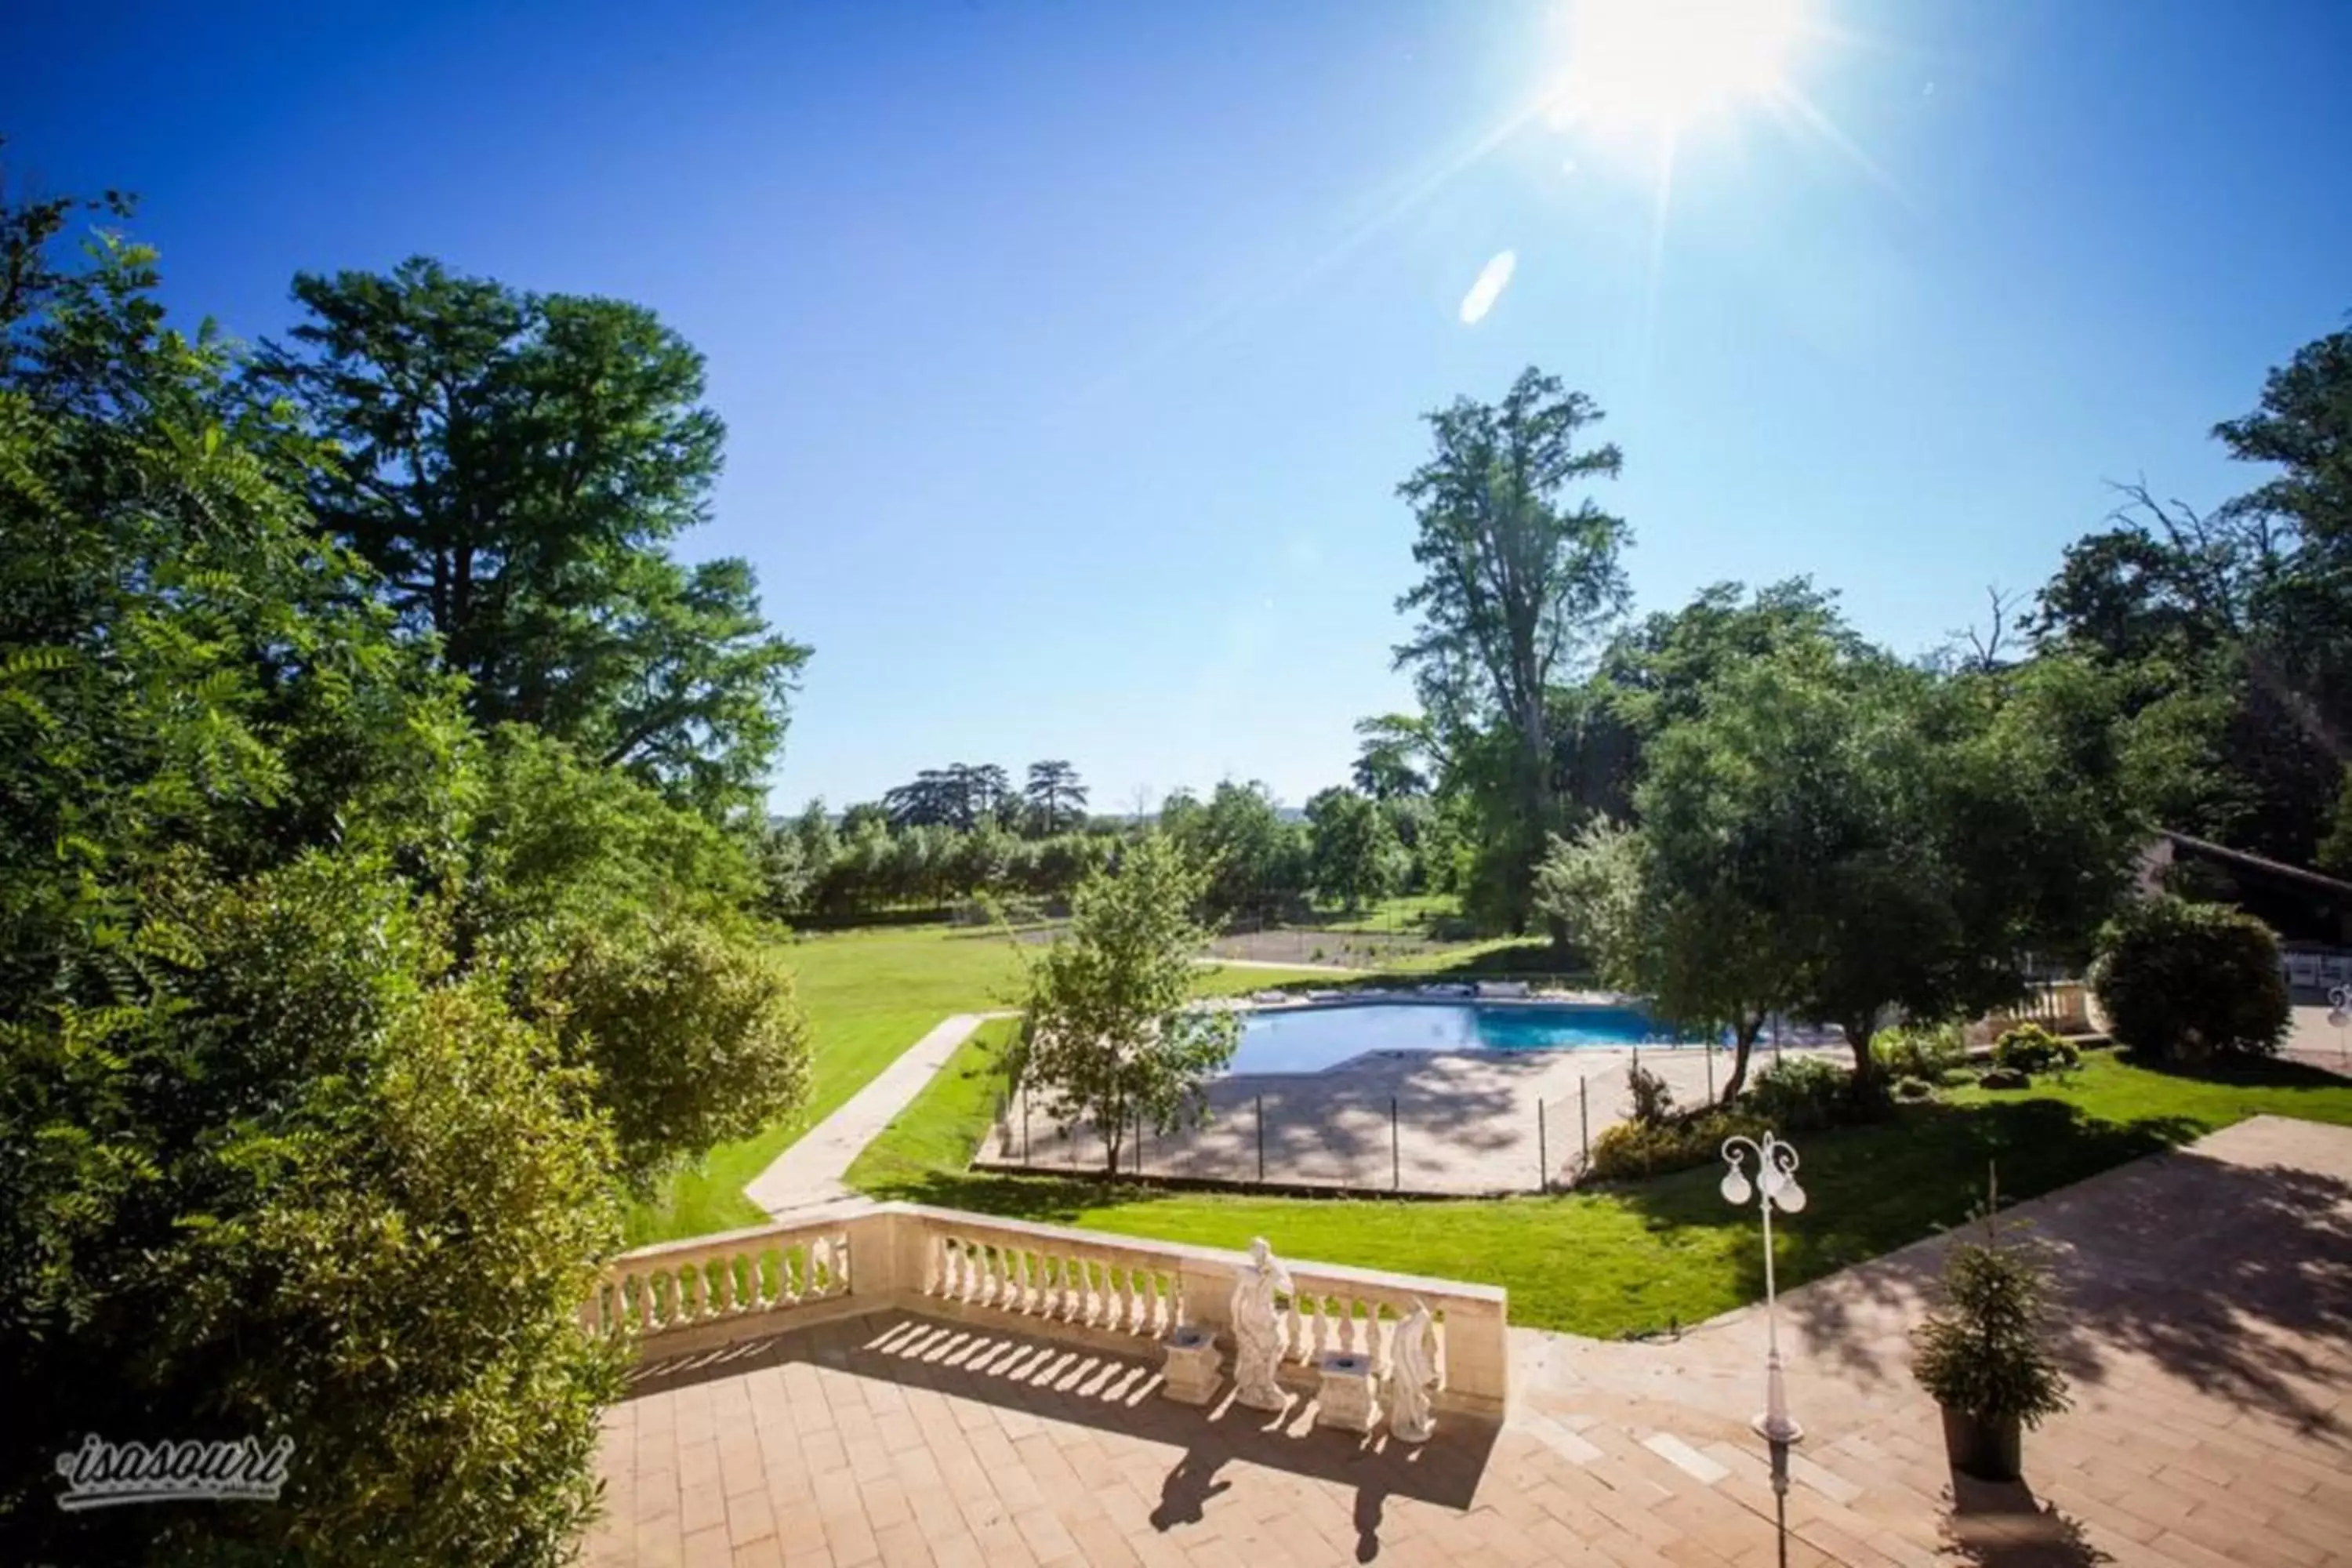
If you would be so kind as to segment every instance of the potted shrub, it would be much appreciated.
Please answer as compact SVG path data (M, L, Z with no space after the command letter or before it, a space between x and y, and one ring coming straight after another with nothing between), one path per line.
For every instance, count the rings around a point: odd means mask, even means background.
M2028 1247L2001 1239L1987 1209L1983 1241L1958 1242L1948 1255L1941 1282L1941 1303L1915 1331L1914 1375L1941 1406L1948 1455L1956 1470L1988 1480L2016 1480L2020 1475L2022 1430L2068 1407L2067 1383L2045 1348L2046 1280L2040 1260Z

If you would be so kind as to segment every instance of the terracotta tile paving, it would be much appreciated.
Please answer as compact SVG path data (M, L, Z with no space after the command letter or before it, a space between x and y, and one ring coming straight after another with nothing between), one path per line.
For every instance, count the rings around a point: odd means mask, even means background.
M989 1565L1418 1563L1772 1564L1778 1549L1763 1447L1746 1427L1760 1392L1763 1314L1749 1309L1654 1346L1516 1331L1514 1411L1501 1427L1452 1420L1422 1449L1314 1429L1299 1404L1281 1421L1221 1404L1202 1412L1161 1399L1149 1361L1078 1350L1024 1332L894 1313L845 1321L642 1373L635 1395L611 1414L600 1460L610 1508L585 1546L591 1563ZM2016 1210L2050 1246L2071 1302L2062 1353L2075 1382L2075 1407L2028 1436L2025 1487L1958 1481L1944 1465L1937 1413L1908 1380L1904 1337L1940 1246L1926 1243L1790 1293L1780 1302L1793 1406L1808 1428L1787 1500L1790 1563L2352 1564L2352 1131L2261 1117L2177 1154L2127 1167Z

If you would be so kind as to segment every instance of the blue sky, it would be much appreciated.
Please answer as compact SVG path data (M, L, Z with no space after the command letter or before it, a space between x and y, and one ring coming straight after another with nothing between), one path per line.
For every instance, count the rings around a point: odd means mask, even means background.
M1463 393L1492 398L1532 362L1597 398L1627 464L1601 499L1634 525L1629 566L1642 609L1674 606L1707 582L1813 574L1868 634L1910 654L1975 617L1987 583L2030 590L2112 505L2102 481L2137 477L2202 505L2243 486L2205 432L2253 402L2263 373L2349 308L2352 5L2168 0L1818 0L1784 75L1837 136L1748 102L1684 127L1663 222L1651 143L1516 112L1557 89L1574 53L1565 5L1417 3L900 5L97 6L16 0L0 86L12 178L53 189L134 188L176 304L253 338L282 330L294 270L383 267L415 252L530 288L614 294L649 304L703 349L731 439L716 522L688 551L750 556L776 624L816 647L773 797L781 809L821 792L838 806L945 761L1074 760L1106 809L1227 776L1264 778L1290 802L1345 775L1354 718L1406 704L1390 664L1412 524L1391 490L1423 450L1417 414ZM1465 324L1463 296L1503 249L1517 266L1485 319Z

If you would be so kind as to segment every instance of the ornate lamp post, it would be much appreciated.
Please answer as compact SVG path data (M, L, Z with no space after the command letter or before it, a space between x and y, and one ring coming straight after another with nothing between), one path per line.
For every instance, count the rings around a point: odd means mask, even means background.
M1802 1437L1802 1431L1787 1409L1782 1362L1778 1342L1775 1268L1771 1232L1774 1209L1790 1214L1801 1212L1808 1199L1795 1174L1800 1163L1797 1151L1768 1131L1759 1142L1738 1134L1727 1140L1720 1149L1727 1168L1719 1189L1726 1200L1737 1207L1754 1200L1760 1213L1763 1231L1768 1333L1766 1410L1751 1425L1770 1447L1771 1479L1779 1519L1781 1562L1786 1562L1785 1500L1789 1483L1788 1449ZM1756 1173L1752 1180L1743 1166L1743 1156L1752 1159Z

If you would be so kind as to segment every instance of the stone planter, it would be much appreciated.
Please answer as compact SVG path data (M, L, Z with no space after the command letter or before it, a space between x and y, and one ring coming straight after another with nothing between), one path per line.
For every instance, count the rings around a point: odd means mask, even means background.
M1948 1407L1942 1407L1942 1420L1948 1458L1953 1468L1977 1479L1990 1481L2015 1481L2021 1478L2022 1423L2016 1417L1984 1419Z
M1179 1325L1163 1339L1163 1394L1171 1400L1199 1406L1211 1402L1222 1382L1222 1359L1213 1331L1197 1325Z
M1335 1427L1358 1434L1369 1433L1375 1418L1374 1370L1370 1357L1360 1353L1330 1352L1322 1357L1318 1364L1318 1384L1316 1426Z

